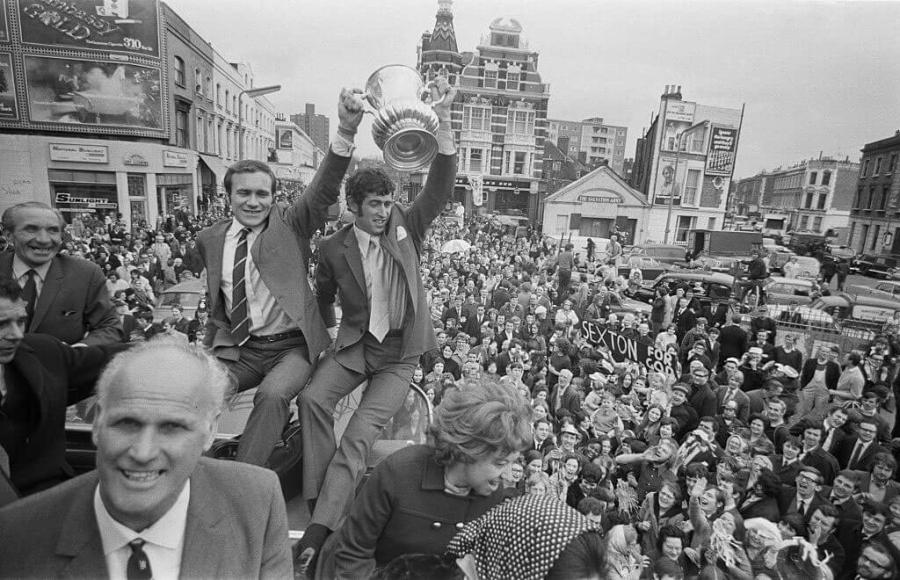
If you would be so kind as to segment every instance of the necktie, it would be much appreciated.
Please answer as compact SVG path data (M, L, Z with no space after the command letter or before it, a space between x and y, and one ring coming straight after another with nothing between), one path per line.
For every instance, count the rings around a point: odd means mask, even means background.
M247 236L250 232L250 228L245 228L241 230L235 254L232 278L233 284L232 293L231 326L232 336L239 346L244 344L249 338L250 319L247 301L245 275L247 255Z
M802 499L798 501L799 505L799 513L805 516L806 514L807 505L807 501Z
M858 461L860 457L862 451L863 443L858 441L855 446L849 462L848 461L847 469L853 469Z
M29 269L26 273L27 280L22 290L22 298L26 303L26 312L27 318L26 329L29 327L33 317L37 296L37 287L35 278L36 273L33 269Z
M370 312L369 331L380 343L390 329L390 317L388 305L390 297L390 284L387 279L384 253L378 238L371 237L367 256L368 270L370 274L371 285L370 294Z
M142 547L146 542L142 539L138 538L128 543L132 551L127 563L126 574L128 580L150 580L152 577L152 572L149 560Z

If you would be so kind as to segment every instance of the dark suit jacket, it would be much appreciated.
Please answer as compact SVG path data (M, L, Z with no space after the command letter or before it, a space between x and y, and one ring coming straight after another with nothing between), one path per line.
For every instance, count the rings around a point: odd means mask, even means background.
M180 574L184 578L292 578L292 567L285 507L277 477L272 471L242 463L202 458L191 478L191 487ZM109 577L92 500L98 480L97 472L93 471L38 495L13 503L0 512L0 577L7 578L35 577L100 578Z
M874 457L877 453L887 451L875 441L872 441L860 456L855 464L851 466L849 462L854 449L858 440L858 436L854 436L846 437L833 455L834 455L842 469L870 471Z
M836 389L841 372L840 366L836 362L830 361L826 363L825 376L825 382L828 389L832 390ZM815 372L817 366L817 362L816 358L811 358L804 363L801 375L801 380L800 384L801 388L806 386L812 378Z
M408 209L394 204L384 238L384 247L400 267L410 298L408 306L400 356L406 358L420 355L436 347L435 335L419 269L420 253L423 239L431 223L440 213L452 193L456 170L456 156L439 154L431 166L427 180L422 192ZM336 323L334 304L336 294L340 292L342 317L335 344L335 356L337 361L348 368L361 373L365 371L364 353L359 349L350 349L359 342L368 330L370 314L363 263L353 225L348 225L321 242L319 248L320 257L316 277L319 304L326 326L333 327Z
M800 470L803 465L800 461L796 461L787 466L783 466L783 455L775 455L771 457L773 465L773 471L779 478L784 485L795 485L796 478Z
M747 346L748 339L746 331L741 327L737 325L726 325L721 329L718 341L721 345L720 354L720 362L728 358L733 357L740 359L745 351Z
M745 520L758 517L761 517L773 522L778 522L781 514L778 504L778 498L774 497L767 497L748 505L742 503L739 507L740 514Z
M31 400L37 417L25 446L11 457L11 480L23 494L34 493L71 477L75 474L65 460L65 423L66 407L89 396L109 356L127 347L123 344L73 348L51 336L28 334L20 345L12 362L8 367L6 378L11 388L22 388L32 394Z
M124 342L122 327L106 287L106 279L98 266L91 262L81 258L60 255L53 258L35 307L34 313L26 332L52 335L69 344L81 342L90 345L106 344ZM12 279L13 275L12 265L14 253L9 252L0 254L0 271Z
M303 333L308 346L310 361L314 362L330 342L313 293L309 286L307 265L310 255L310 239L318 229L324 229L328 207L337 201L341 181L351 158L336 155L330 150L306 192L290 207L277 205L272 207L266 227L256 239L249 251L264 283L278 304ZM231 360L238 360L239 352L231 335L230 316L221 293L222 265L225 236L233 220L224 220L200 232L197 245L207 270L210 312L204 344L212 348L217 356Z

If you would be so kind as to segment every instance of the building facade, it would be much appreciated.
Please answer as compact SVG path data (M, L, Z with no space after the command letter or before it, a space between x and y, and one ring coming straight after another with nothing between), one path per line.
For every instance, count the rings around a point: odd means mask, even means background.
M608 165L621 176L625 175L624 168L627 127L605 124L602 118L596 117L578 121L571 121L555 119L548 119L548 139L559 147L562 139L566 139L568 154L593 167Z
M867 144L863 147L858 178L853 194L850 215L850 247L861 253L887 253L900 254L900 180L898 160L900 153L900 130L894 136Z
M474 53L459 53L456 42L450 0L440 0L434 31L423 36L418 53L418 69L429 79L444 73L460 92L453 110L452 124L459 151L459 167L454 199L466 208L466 212L487 211L535 219L539 213L540 183L544 142L547 135L547 107L550 94L538 71L539 53L530 50L522 35L522 26L516 20L497 18L490 25L488 34L482 38Z
M660 100L659 110L645 134L638 140L630 185L646 195L651 206L648 227L644 229L645 238L635 242L651 241L673 243L686 243L688 231L699 228L718 229L723 226L727 200L742 123L743 110L705 105L682 99L681 87L667 86Z
M299 127L304 133L310 137L316 146L323 151L327 151L329 146L330 136L330 121L328 117L324 115L315 113L315 105L308 102L305 106L305 112L290 115L290 121Z

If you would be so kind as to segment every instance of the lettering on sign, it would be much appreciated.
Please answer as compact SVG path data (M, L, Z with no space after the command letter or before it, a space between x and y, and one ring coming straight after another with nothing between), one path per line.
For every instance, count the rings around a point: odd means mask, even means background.
M664 350L637 341L614 332L596 323L588 321L583 321L581 330L588 343L594 346L604 346L608 348L615 362L634 362L645 365L652 372L659 372L676 378L678 370L677 352L674 347Z

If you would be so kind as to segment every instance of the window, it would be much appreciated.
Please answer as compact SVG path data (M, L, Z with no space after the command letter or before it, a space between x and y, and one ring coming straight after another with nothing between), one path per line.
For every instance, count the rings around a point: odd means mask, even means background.
M826 209L827 196L828 196L827 192L825 193L820 193L818 197L818 200L817 209L822 210Z
M202 93L202 78L200 69L196 68L194 71L194 75L195 93Z
M675 242L687 242L687 235L690 230L695 229L696 217L692 216L683 216L678 216L678 220L676 228Z
M175 144L177 147L186 148L189 146L188 141L188 111L180 107L175 110Z
M507 72L507 90L518 90L518 86L520 75L518 72Z
M887 170L887 173L891 174L895 171L898 155L895 153L891 155Z
M810 191L806 193L805 201L803 207L807 209L811 209L812 208L814 193L813 191Z
M863 168L861 174L862 177L866 177L868 174L869 167L870 163L870 159L865 159L863 164Z
M822 219L824 219L820 216L818 216L813 218L813 231L818 232L821 230L822 223Z
M177 85L183 87L185 86L185 75L184 62L182 58L175 56L175 60L174 71L175 75L174 80Z
M227 114L231 111L230 94L230 93L226 88L225 93L225 102L224 106Z
M463 113L463 129L477 131L490 131L491 110L490 106L481 106L465 105Z
M526 153L522 152L515 152L515 158L513 170L513 174L521 175L525 174L526 166Z
M882 159L881 157L877 157L876 160L875 164L874 173L873 175L878 175L881 173Z
M483 150L478 148L474 148L470 150L469 167L469 171L473 173L479 173L483 171L482 164L482 156Z
M870 250L875 250L880 241L880 235L881 225L874 225L874 232L871 238Z
M682 204L691 205L695 205L697 202L697 192L700 179L700 169L689 169L687 173L686 181L685 185L684 196L682 200Z
M867 209L873 209L879 205L876 203L876 199L877 195L875 187L874 186L869 188L869 197L868 202Z
M217 83L216 86L216 102L217 106L221 108L222 104L221 84Z
M711 230L715 230L716 228L717 222L717 218L711 216L708 220L708 229Z
M484 88L497 88L497 80L498 72L495 70L485 70L484 83Z
M809 183L810 185L814 185L816 184L817 176L817 172L811 172L809 176Z
M508 114L507 123L507 134L532 135L534 131L535 113L530 110L526 110L510 109Z
M822 180L821 185L826 186L830 184L831 175L831 171L824 171L822 175Z
M884 211L887 209L888 201L890 198L890 190L889 186L883 186L882 191L881 202L879 208L880 210Z
M145 178L144 174L135 174L129 173L127 176L128 197L145 197L146 193L145 184Z
M802 232L808 229L809 221L809 217L808 215L804 215L800 217L799 228Z
M196 120L196 140L195 138L196 149L199 151L204 151L203 146L204 141L203 138L203 129L205 125L202 115L198 114Z
M556 224L555 233L559 234L564 233L568 230L569 215L556 215Z

